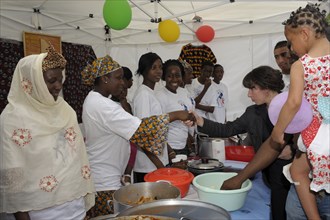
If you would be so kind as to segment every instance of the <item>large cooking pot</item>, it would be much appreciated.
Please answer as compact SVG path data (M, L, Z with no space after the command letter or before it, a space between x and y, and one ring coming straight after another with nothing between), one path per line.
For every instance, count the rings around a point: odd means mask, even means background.
M223 163L216 159L208 158L201 158L201 159L189 161L188 164L188 170L196 176L200 174L211 172L215 172L224 171L224 167L225 168Z
M213 204L195 200L175 199L165 199L143 204L127 209L119 214L118 216L139 215L155 215L166 216L178 219L197 220L230 220L231 218L230 214L224 209L220 207Z
M163 216L153 215L132 215L130 216L125 216L117 217L109 219L110 220L151 220L155 219L160 220L178 220L175 218L167 217Z
M145 202L149 202L153 200L167 199L174 198L180 198L181 194L179 189L172 185L166 182L144 182L140 183L136 183L125 186L115 191L113 197L114 213L122 212L124 210L133 206L139 205L141 203L145 200Z

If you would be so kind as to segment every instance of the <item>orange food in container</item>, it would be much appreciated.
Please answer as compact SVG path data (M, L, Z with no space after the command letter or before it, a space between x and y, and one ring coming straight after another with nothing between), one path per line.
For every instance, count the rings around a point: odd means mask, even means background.
M177 168L161 168L156 170L145 175L144 180L147 182L151 182L164 181L169 182L180 190L182 198L186 196L189 189L190 184L194 178L194 175L188 171Z

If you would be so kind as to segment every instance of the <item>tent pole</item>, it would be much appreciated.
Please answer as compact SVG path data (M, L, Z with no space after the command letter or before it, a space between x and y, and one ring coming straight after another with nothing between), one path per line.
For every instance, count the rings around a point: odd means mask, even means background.
M140 30L140 31L135 33L124 35L118 37L114 37L110 38L113 40L114 39L120 39L120 38L133 36L143 34L147 32L152 32L157 30L159 28L154 28L156 29L149 29L148 31L144 30ZM191 35L193 34L188 34ZM183 34L182 32L181 34Z
M79 19L70 21L62 22L61 22L57 24L45 27L42 29L46 29L54 27L61 25L62 25L75 22L86 20L91 18L89 16L81 19Z
M0 8L0 11L9 11L24 12L33 12L33 10L27 9L18 9L4 8Z
M144 13L149 17L152 19L153 19L153 16L151 15L140 7L139 5L135 3L131 0L128 1L130 2L136 7Z
M195 31L184 23L183 21L184 20L178 17L175 18L187 28L194 33ZM167 11L171 14L173 15L175 14L164 5L160 2L158 3Z
M105 39L95 34L91 33L90 32L85 30L81 28L78 29L79 30L88 34L97 38L104 40ZM64 21L60 19L48 14L43 12L44 13L40 13L43 15L49 18L53 19L57 21L64 22ZM77 27L77 26L66 23L66 25L70 26L76 29L78 28Z
M39 6L40 7L36 7L40 9L48 0L44 0Z
M192 10L181 13L180 13L170 16L163 18L163 20L171 19L174 18L186 15L193 14L197 12L202 11L207 9L211 9L218 6L226 4L231 4L227 2L229 1L221 1L223 2L219 2L215 4L213 4L209 6L202 7L197 9Z
M35 26L31 25L32 24L25 23L23 22L9 17L1 14L0 17L3 17L9 20L13 21L17 23L22 24L29 27L33 29L36 29Z
M120 39L120 38L133 36L143 34L147 32L149 32L144 30L139 32L134 33L121 36L115 37L110 38L113 40L114 39Z
M157 1L158 0L154 1L154 22L156 22L157 24L158 18L158 5Z

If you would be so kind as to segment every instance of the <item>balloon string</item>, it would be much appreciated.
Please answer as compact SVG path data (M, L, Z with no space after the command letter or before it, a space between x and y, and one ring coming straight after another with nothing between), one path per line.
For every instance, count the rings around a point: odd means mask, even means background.
M110 48L109 44L110 44L107 40L106 45L106 54L109 55L110 55L110 49L109 46Z

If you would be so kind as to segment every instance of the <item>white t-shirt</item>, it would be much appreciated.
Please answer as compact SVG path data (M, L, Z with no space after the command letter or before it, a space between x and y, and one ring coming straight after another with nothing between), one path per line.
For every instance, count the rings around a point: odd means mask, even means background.
M86 138L86 146L91 168L91 172L94 179L96 191L115 190L121 187L120 179L122 174L123 174L129 159L130 153L130 149L129 140L138 128L141 122L141 120L128 113L117 103L97 92L91 91L86 98L83 105L83 109L82 118L85 130Z
M177 93L170 92L165 86L163 89L156 92L156 96L160 103L162 107L163 112L167 113L175 111L184 110L188 111L193 110L194 106L194 101L188 95L186 90L180 87L177 89ZM179 150L185 148L188 135L188 128L185 124L180 121L174 121L169 124L168 141L169 145L174 149Z
M221 123L225 123L226 113L226 108L228 105L228 89L226 85L221 82L218 84L213 81L211 85L208 89L203 98L203 102L208 106L214 106L214 111L213 113L207 112L206 115L208 119Z
M161 79L160 81L155 84L154 92L155 91L157 91L163 89L165 87L166 83L165 81Z
M131 88L129 90L128 88L128 93L126 98L127 98L128 103L132 106L134 97L138 88L142 85L144 78L142 75L136 74L133 77L133 84ZM161 80L155 84L155 91L159 90L160 89L165 86L165 81Z
M186 84L184 88L184 90L185 88L190 97L193 97L192 86L192 84Z
M288 91L289 90L290 82L290 74L282 74L282 78L284 82L285 85L282 91Z
M185 87L183 89L185 93L186 93L192 104L192 110L195 111L196 111L196 107L195 109L196 104L194 98L192 94L192 89L191 91L192 87L191 84L187 84L189 85L185 85ZM194 136L195 130L194 126L187 128L189 129L189 133L193 136Z
M138 88L135 96L133 100L133 114L141 119L147 117L155 115L159 115L164 114L162 110L161 105L155 95L155 91L151 89L143 84ZM133 171L143 173L148 173L153 171L157 169L156 167L146 155L140 148L138 148L134 167ZM161 155L157 156L162 162L165 165L169 164L167 147L164 143L164 148Z
M199 82L198 79L199 78L194 78L192 81L190 88L189 88L191 92L191 95L194 97L192 98L196 98L202 91L204 87L204 85Z
M199 78L194 78L193 80L190 88L192 97L195 98L203 91L204 87L204 85L199 82L198 79ZM207 118L206 117L206 112L202 110L198 109L195 110L199 116ZM204 95L200 102L201 105L206 105L206 102L205 104L204 99L205 95Z

